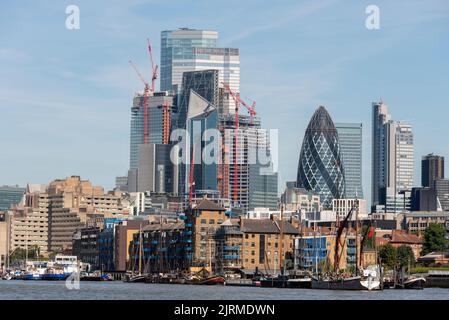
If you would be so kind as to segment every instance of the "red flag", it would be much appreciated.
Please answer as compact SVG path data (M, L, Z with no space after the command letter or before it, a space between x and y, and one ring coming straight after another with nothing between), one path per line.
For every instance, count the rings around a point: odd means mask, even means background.
M369 234L368 233L368 238L372 238L374 233L373 227L370 227Z

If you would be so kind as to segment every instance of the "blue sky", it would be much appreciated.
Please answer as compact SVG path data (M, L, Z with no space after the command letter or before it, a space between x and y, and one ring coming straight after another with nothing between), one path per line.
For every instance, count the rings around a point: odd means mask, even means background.
M113 188L115 176L126 174L129 161L129 118L133 92L141 89L141 84L127 62L131 58L148 76L150 68L145 46L147 36L152 40L156 61L159 61L160 31L182 27L218 30L221 46L239 47L241 56L241 95L255 100L265 128L278 128L280 137L280 183L296 178L297 164L304 131L313 112L318 105L326 105L335 122L352 121L364 122L364 192L370 194L370 154L371 102L382 98L389 106L394 119L411 121L415 135L415 184L420 184L419 161L423 154L434 152L449 157L448 129L449 111L449 2L442 0L418 1L345 1L341 0L305 1L146 1L142 0L120 1L28 1L2 2L0 9L0 184L45 183L53 179L77 174L107 188ZM65 25L65 7L71 4L78 5L81 13L80 30L66 30ZM365 29L365 6L375 3L380 9L380 30Z

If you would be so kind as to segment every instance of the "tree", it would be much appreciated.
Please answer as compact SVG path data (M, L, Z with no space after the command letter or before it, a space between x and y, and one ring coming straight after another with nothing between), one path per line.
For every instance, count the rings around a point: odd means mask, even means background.
M398 264L402 267L403 266L407 267L410 265L414 265L415 261L415 259L413 251L411 247L407 245L401 245L401 246L397 248L397 260Z
M421 254L423 255L427 254L431 252L440 251L444 251L446 247L447 243L447 239L445 238L446 232L445 227L441 224L432 223L424 230L424 237L423 248Z
M387 244L383 246L382 246L379 251L379 255L381 259L383 264L390 268L394 268L396 266L397 260L397 251L391 244Z

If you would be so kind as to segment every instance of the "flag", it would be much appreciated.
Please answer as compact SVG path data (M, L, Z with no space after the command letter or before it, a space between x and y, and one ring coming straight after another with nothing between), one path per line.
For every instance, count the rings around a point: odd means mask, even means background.
M374 230L372 226L371 226L369 231L368 238L372 238L374 233Z

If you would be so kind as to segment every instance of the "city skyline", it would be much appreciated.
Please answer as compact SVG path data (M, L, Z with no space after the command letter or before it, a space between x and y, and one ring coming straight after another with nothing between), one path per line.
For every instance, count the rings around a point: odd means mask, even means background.
M280 141L280 190L289 181L295 179L300 146L308 122L318 104L326 106L336 122L363 122L363 182L365 197L369 204L371 161L370 153L371 129L371 102L383 98L395 119L408 121L412 125L416 141L415 152L414 185L420 185L420 158L429 152L449 157L449 147L444 142L444 119L449 116L443 105L448 102L448 79L449 63L446 59L449 45L440 40L447 38L449 7L445 2L435 1L425 3L407 2L407 8L382 1L375 3L380 7L381 29L372 31L365 28L365 4L341 6L339 1L307 2L296 4L286 2L285 8L254 8L253 25L239 33L238 23L225 21L234 13L222 8L222 18L217 20L206 15L211 6L189 3L193 16L176 16L166 24L163 19L174 5L150 7L146 2L131 2L126 9L80 1L81 29L76 31L65 30L65 5L56 6L47 2L24 9L11 4L4 7L2 20L9 34L0 51L0 65L6 78L0 80L1 146L12 157L2 157L0 178L1 184L44 183L52 179L77 174L111 190L116 176L126 174L129 158L129 109L134 92L141 90L141 85L126 61L132 57L143 70L149 71L145 44L146 36L152 39L156 61L160 62L160 31L182 27L215 30L220 34L219 47L231 47L240 49L241 93L256 100L265 128L278 128ZM287 16L283 21L267 25L263 23L266 13L273 18ZM6 17L22 17L20 26ZM351 39L351 43L335 43L335 39ZM104 11L106 19L97 17L96 11ZM180 12L185 4L176 3ZM339 54L340 45L346 54ZM239 5L254 7L254 3ZM267 39L272 46L266 48ZM27 87L27 97L22 93Z

